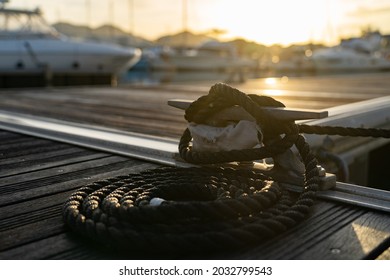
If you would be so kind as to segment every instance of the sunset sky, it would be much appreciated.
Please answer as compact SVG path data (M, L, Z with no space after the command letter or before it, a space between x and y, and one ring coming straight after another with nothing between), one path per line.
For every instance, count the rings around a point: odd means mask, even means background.
M330 45L338 43L340 38L352 36L358 36L363 28L379 29L383 34L390 34L390 0L253 0L124 0L11 0L8 6L22 8L40 8L49 23L54 23L59 21L96 27L105 24L110 23L147 39L155 39L163 35L181 32L185 27L196 33L204 33L212 29L219 29L225 32L219 36L222 40L239 37L269 45L277 43L285 45L293 43L322 42Z

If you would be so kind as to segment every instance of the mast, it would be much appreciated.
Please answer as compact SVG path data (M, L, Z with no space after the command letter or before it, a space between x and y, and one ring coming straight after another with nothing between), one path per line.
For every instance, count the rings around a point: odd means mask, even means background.
M182 16L183 34L183 46L186 47L187 47L188 43L188 9L187 0L183 0L182 3Z
M109 4L108 10L109 16L109 27L108 25L109 31L109 38L112 39L113 39L114 33L114 22L113 24L114 16L114 2L113 0L109 0L108 4Z
M183 31L187 31L188 27L187 25L188 21L187 6L188 6L187 4L187 0L183 0L182 10L182 14L183 18L182 16Z
M84 35L88 36L91 35L91 9L90 0L86 0L85 4L86 8L86 19L87 23L86 34Z
M134 34L134 1L132 0L130 0L128 1L129 5L129 15L130 13L129 24L130 32L133 36Z

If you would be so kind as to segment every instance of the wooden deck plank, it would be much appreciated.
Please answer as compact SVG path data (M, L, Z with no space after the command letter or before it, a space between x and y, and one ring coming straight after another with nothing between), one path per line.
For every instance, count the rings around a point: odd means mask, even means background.
M25 161L17 163L13 163L2 165L2 173L1 177L12 175L19 174L32 171L31 167L33 164L34 168L43 169L54 167L67 163L67 164L76 162L92 160L101 157L106 154L102 153L98 153L84 150L85 151L80 151L68 153L64 153L64 152L59 155L57 154L53 155L49 153L42 154L40 158L35 160Z
M103 172L112 168L116 168L120 166L131 169L132 165L137 165L132 169L136 169L141 164L118 157L112 157L108 158L105 158L93 161L83 162L82 164L78 164L77 167L83 166L81 170L73 170L74 166L70 166L72 171L68 173L69 166L59 166L50 170L44 170L43 174L37 176L44 176L39 179L28 181L29 176L23 174L17 179L23 178L23 182L17 184L13 184L0 187L0 205L7 205L21 201L37 198L46 195L66 190L67 187L72 188L79 183L80 178L85 178L89 179L90 176L99 172ZM64 182L65 181L69 182L69 186ZM126 165L120 164L122 161ZM150 167L152 165L146 165Z
M283 234L278 238L265 243L252 250L243 254L240 258L257 259L298 259L304 253L312 247L319 243L324 242L331 236L341 228L351 223L357 218L365 213L365 210L353 208L343 205L339 205L322 201L317 203L314 207L312 214L309 218L289 231ZM322 252L322 254L318 254L313 251L311 255L307 254L306 259L326 259L327 252Z
M312 258L316 255L322 255L321 259L376 259L378 252L383 252L383 246L389 246L390 240L390 225L388 215L382 213L370 212L360 216L351 223L345 225L338 231L327 238L326 242L320 242L314 246L311 247L299 256L300 259Z
M102 259L121 258L126 257L106 250L70 232L62 221L61 212L62 205L71 192L87 183L109 177L138 172L155 167L157 165L108 154L100 158L76 162L71 159L67 162L57 158L53 157L53 167L44 169L34 168L38 161L31 161L32 169L28 172L18 175L7 176L0 179L0 191L4 193L0 198L0 259ZM243 252L232 252L223 256L206 256L206 258L255 259L323 259L336 258L347 259L351 258L356 259L363 258L381 251L385 251L389 237L389 216L354 207L319 200L308 219L296 227L265 243ZM350 244L353 240L343 240L347 250L334 250L340 237L346 237L352 224L358 224L362 226L363 230L365 250L359 251ZM128 258L139 258L140 254L125 256ZM61 163L54 167L55 160ZM42 154L34 154L39 158ZM58 174L59 169L64 170ZM155 256L142 256L146 258ZM50 141L53 145L57 143Z
M53 151L65 149L69 149L70 147L65 144L62 144L54 145L51 143L43 143L45 144L29 146L28 150L28 154L27 155L25 150L28 148L20 149L21 148L10 150L12 149L0 150L0 155L3 163L3 159L5 165L7 161L11 161L19 159L29 155L31 155L39 153L51 152Z
M20 256L13 255L14 249L18 251L21 247L30 246L34 247L36 242L46 244L44 251L56 256L58 251L51 251L47 247L57 248L56 244L49 244L46 239L54 238L58 241L57 236L64 236L64 232L68 231L63 223L61 212L62 205L68 196L76 189L88 183L109 177L122 175L156 167L155 164L141 162L137 160L95 152L85 149L81 149L87 152L97 154L96 159L86 159L79 161L76 154L66 160L52 156L49 160L52 166L34 167L40 165L38 160L30 161L31 170L27 171L14 165L14 169L22 173L15 175L6 175L1 179L0 188L1 195L0 210L0 259L19 258L27 258L24 250ZM62 242L69 245L68 238L66 234ZM40 158L43 154L37 152L36 157ZM56 142L48 141L55 146ZM25 150L28 156L33 156ZM36 258L42 259L44 255ZM57 170L62 170L59 175ZM68 245L65 251L69 251ZM68 149L64 148L65 154ZM34 143L39 144L39 140Z
M48 237L44 239L34 242L18 246L8 250L0 251L0 259L14 259L12 260L23 259L31 260L38 259L42 260L48 258L54 254L57 254L65 252L80 245L68 238L67 237L67 233L61 233L56 235Z
M390 260L390 246L389 248L380 254L377 258L377 260Z
M71 121L111 127L128 131L146 133L160 136L179 137L187 125L182 112L166 105L168 99L185 99L194 100L203 95L207 94L212 84L202 82L197 85L189 84L167 85L140 87L132 86L112 88L107 87L55 88L14 90L0 90L0 109L19 112ZM352 76L304 77L289 78L287 83L281 81L274 84L267 83L267 79L249 80L245 83L232 85L247 93L266 94L274 97L289 107L300 107L308 109L321 109L382 96L389 95L388 88L390 73L380 73L373 75L368 74Z
M0 259L11 259L15 260L20 259L35 260L37 259L42 260L49 259L72 260L76 259L83 260L89 259L93 260L102 259L106 260L109 259L115 259L115 254L100 249L90 243L90 246L86 246L87 241L85 239L81 239L68 232L64 232L46 238L44 239L22 245L0 252Z
M26 163L32 161L37 157L42 158L47 157L45 158L50 158L66 154L73 154L81 151L81 149L76 147L70 147L68 148L63 149L45 150L46 151L37 150L35 153L30 151L28 155L17 156L15 157L7 157L6 159L2 159L0 165L1 163L0 167L2 170L4 166L9 166L17 164Z
M43 219L34 223L29 224L5 231L6 232L0 232L0 241L1 239L0 247L0 251L6 250L16 246L18 246L38 240L41 240L47 237L64 232L64 224L62 220L60 213L54 217L50 218Z
M62 208L58 206L58 200L56 205L48 206L46 205L42 206L38 209L27 209L30 211L19 214L16 214L14 210L4 214L9 216L9 217L1 219L0 223L1 231L7 231L36 222L42 220L49 218L53 216L58 216L59 212ZM67 200L65 197L63 201ZM51 197L54 199L56 197Z

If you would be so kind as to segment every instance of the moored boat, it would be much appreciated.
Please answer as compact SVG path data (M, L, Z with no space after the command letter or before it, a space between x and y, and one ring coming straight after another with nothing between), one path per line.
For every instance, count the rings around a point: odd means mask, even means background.
M174 52L170 58L172 63L178 71L188 71L212 71L227 72L242 71L246 69L252 69L256 67L256 63L249 59L239 56L233 45L226 43L215 41L209 41L195 48L187 49L179 49Z
M78 41L68 38L51 27L44 19L40 10L28 10L5 8L3 5L0 9L0 82L0 87L15 87L53 85L108 84L112 84L119 73L130 68L140 59L141 51L136 48L126 48L113 44Z
M382 35L378 32L371 32L360 38L353 38L343 41L340 45L328 48L322 48L314 51L311 59L317 71L373 71L390 70L390 59L381 48Z

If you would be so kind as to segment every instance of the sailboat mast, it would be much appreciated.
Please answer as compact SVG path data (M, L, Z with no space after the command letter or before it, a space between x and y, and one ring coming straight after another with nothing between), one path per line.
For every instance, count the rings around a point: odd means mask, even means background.
M108 9L109 13L109 35L110 39L113 39L114 33L114 15L114 2L113 0L109 0L109 5Z
M91 9L90 0L86 0L85 2L86 16L87 25L86 32L85 36L87 37L87 36L91 35Z
M188 25L187 27L188 22L188 18L187 9L188 9L187 0L182 0L182 15L183 33L183 47L187 47L188 43Z
M182 10L182 14L183 18L182 16L183 31L187 31L187 22L188 18L187 9L187 0L183 0Z
M129 8L130 17L129 22L130 33L133 35L134 35L134 2L133 0L129 0L128 2Z

